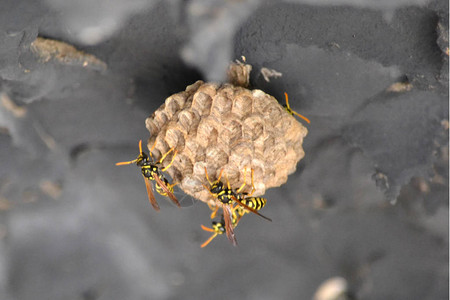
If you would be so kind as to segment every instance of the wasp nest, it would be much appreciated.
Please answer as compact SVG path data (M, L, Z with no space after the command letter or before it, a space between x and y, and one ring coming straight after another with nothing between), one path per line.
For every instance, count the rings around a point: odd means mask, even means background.
M304 151L302 147L303 139L307 134L307 129L303 126L278 103L276 99L260 90L252 90L230 84L217 84L198 81L184 91L168 97L160 108L146 120L146 126L151 135L148 144L149 149L156 143L153 152L156 159L173 147L178 151L172 165L167 171L186 193L202 201L213 204L214 200L203 185L209 186L205 173L205 166L211 181L216 180L223 168L223 183L227 177L232 188L238 188L246 181L247 185L244 191L251 191L251 168L254 172L255 197L264 194L266 189L279 186L285 183L289 174L293 173L299 160L304 157ZM164 165L170 164L170 157L164 161Z

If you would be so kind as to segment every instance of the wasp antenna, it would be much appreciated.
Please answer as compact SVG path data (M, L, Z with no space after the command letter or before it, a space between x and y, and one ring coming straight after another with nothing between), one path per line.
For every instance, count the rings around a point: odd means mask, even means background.
M207 169L208 168L204 167L205 173L206 178L209 184L212 185L211 181L210 180L208 174ZM209 188L204 185L203 185L205 188L209 190Z
M212 195L213 195L210 190L206 185L202 184L205 189L209 191L208 192Z
M140 140L139 143L139 151L141 155L143 153L142 148L142 140Z
M154 149L156 145L157 140L155 138L155 141L150 150L151 153Z
M310 120L304 116L296 112L290 108L288 97L288 95L285 91L284 95L285 93L286 105L287 111L291 113L292 114L294 114L306 121L309 125L310 124Z
M223 167L216 182L219 182L222 176L224 170Z
M153 156L152 152L154 149L156 145L156 138L155 141L151 148L149 150L149 154L153 161Z
M137 160L138 159L130 161L123 162L119 162L114 165L118 166L123 165L127 165L135 163Z
M207 246L217 235L217 233L214 233L211 237L206 240L200 247L203 248Z
M286 103L287 108L290 109L288 97L288 94L285 92L284 92Z
M293 113L304 120L309 124L310 124L310 120L302 115L294 111L292 111Z
M227 188L230 190L231 189L228 177L226 174L225 176L227 184Z
M209 228L203 225L201 225L201 227L204 231L211 232L215 232L215 230L211 228Z

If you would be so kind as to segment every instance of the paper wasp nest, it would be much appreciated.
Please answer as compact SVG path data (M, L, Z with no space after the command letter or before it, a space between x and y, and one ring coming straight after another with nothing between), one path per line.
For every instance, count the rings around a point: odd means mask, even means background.
M251 191L251 168L254 172L255 196L263 195L266 189L279 186L287 181L288 175L294 172L300 159L304 157L304 151L302 147L303 139L307 134L307 129L285 110L276 99L260 90L251 90L230 84L219 84L197 81L184 91L168 97L163 105L151 116L146 121L146 126L151 135L148 144L149 149L156 143L153 153L156 159L173 147L178 151L173 164L167 171L186 193L205 202L214 201L203 185L209 186L204 169L206 167L211 181L215 181L223 168L222 182L226 182L227 175L232 188L239 188L244 181L244 169L247 168L245 191ZM164 167L170 162L171 156L163 162Z

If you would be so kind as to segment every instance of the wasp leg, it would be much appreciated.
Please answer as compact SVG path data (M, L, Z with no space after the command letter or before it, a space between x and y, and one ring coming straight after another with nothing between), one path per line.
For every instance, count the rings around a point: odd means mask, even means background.
M245 213L245 212L240 206L236 204L234 207L231 207L232 213L233 227L236 227L241 219Z
M235 191L238 193L240 193L243 188L245 187L246 183L246 172L247 168L245 168L244 171L244 181L242 185Z
M254 185L254 171L255 170L251 169L251 181L252 189L251 193L247 195L247 197L251 197L255 191L256 189Z
M213 211L210 216L212 220L213 219L216 217L216 216L219 208L220 207L216 205L214 209L212 209Z
M288 99L288 95L285 91L284 95L285 93L286 103L286 108L287 112L291 114L292 115L294 114L306 121L309 125L310 124L310 120L302 115L298 113L291 109L289 103Z
M162 163L167 156L169 154L176 148L172 147L168 152L166 152L156 164L162 164ZM172 159L171 161L166 167L162 169L163 172L167 170L172 164L177 153L176 149L173 156L172 155Z

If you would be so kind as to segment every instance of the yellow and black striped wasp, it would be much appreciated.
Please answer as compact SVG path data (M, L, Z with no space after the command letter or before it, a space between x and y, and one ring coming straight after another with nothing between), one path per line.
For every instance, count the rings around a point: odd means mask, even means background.
M231 189L229 182L227 178L227 186L225 186L220 180L223 172L223 168L217 180L213 182L210 181L207 171L205 166L205 172L206 178L210 185L209 187L203 185L210 193L215 199L219 200L223 211L224 222L226 234L231 243L236 247L237 243L234 232L233 220L232 219L234 209L233 204L235 203L248 211L256 214L267 220L272 221L271 219L261 214L255 209L248 206L242 202L238 199L238 195ZM216 206L210 218L214 218L219 208L220 207ZM244 184L236 191L240 192L245 185L245 181Z
M309 125L310 124L310 120L302 115L298 113L291 109L289 103L288 99L288 95L285 91L284 95L285 94L286 105L283 106L287 112L293 116L294 114L306 121Z
M241 188L236 190L236 198L242 203L249 207L259 211L261 209L266 205L267 201L265 198L259 197L251 197L251 193L252 195L254 191L253 179L252 182L252 191L250 194L244 193L240 193ZM212 228L209 228L201 224L202 229L208 232L212 232L214 234L204 242L201 246L201 248L205 247L218 235L220 235L226 232L225 221L222 213L220 222L212 221ZM237 226L241 218L248 212L245 208L241 206L236 204L231 210L232 221L231 222L233 229ZM244 183L245 181L245 175L244 177Z
M202 229L208 232L212 232L214 234L204 242L201 246L201 248L205 247L218 235L220 235L227 232L226 231L225 222L223 214L222 214L220 222L214 221L212 221L212 228L209 228L203 225L200 225ZM232 224L233 228L237 226L236 221L237 221L234 214L233 213Z
M152 187L151 180L155 180L155 188L158 193L163 196L168 196L175 205L181 207L177 199L173 193L173 187L177 184L169 184L168 180L160 172L165 172L172 164L176 155L176 149L171 161L166 167L160 169L160 166L164 160L175 148L172 148L162 156L160 160L155 163L153 161L152 151L156 145L156 141L150 150L149 155L150 153L151 161L147 154L143 152L142 147L142 139L139 142L139 150L140 154L136 159L131 161L121 162L116 163L117 166L123 165L127 165L135 163L137 166L141 167L141 171L144 178L145 183L149 200L155 210L159 211L160 208L154 196Z
M267 199L260 197L251 197L255 191L254 180L254 172L252 168L251 173L251 183L252 189L250 193L241 192L244 187L245 187L246 183L246 168L244 171L244 183L239 188L234 191L235 196L239 202L247 206L248 207L258 211L262 209L267 203ZM233 220L235 220L236 226L239 221L248 211L245 207L241 206L236 206L233 210Z

